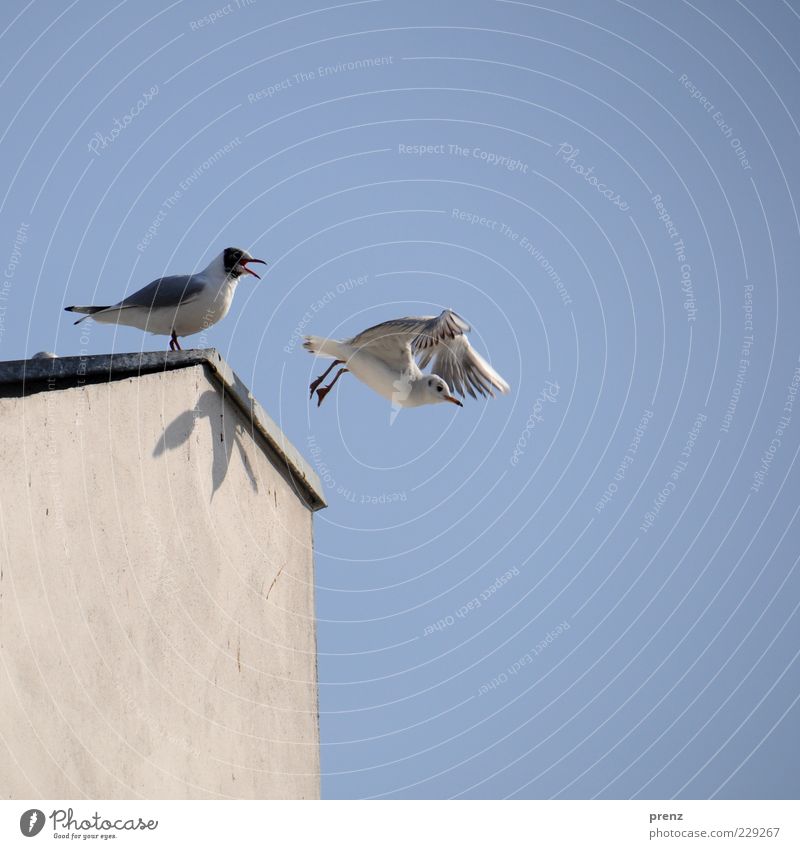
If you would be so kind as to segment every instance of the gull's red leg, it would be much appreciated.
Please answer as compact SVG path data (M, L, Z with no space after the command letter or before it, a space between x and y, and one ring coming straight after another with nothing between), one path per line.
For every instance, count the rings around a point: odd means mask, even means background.
M313 381L309 386L310 392L309 398L313 397L314 392L320 385L335 366L340 364L345 361L339 360L334 360L332 363L324 373Z
M337 373L334 378L328 386L317 388L318 402L318 408L326 396L333 387L341 375L349 371L347 368L341 368Z

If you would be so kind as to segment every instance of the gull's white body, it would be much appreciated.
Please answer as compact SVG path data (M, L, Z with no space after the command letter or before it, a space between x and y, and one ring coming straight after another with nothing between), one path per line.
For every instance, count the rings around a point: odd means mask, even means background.
M174 331L180 337L200 332L225 318L231 307L238 282L216 268L218 257L209 267L196 274L176 277L174 287L180 292L193 283L202 284L202 290L196 297L186 299L177 306L160 307L156 304L152 307L134 306L118 309L111 307L92 316L98 322L131 326L158 335L169 335Z
M322 348L316 352L318 355L344 361L346 368L358 379L378 394L390 401L394 400L398 392L397 384L401 382L401 372L389 366L385 360L347 342L326 339ZM415 379L423 374L413 360L410 367L410 376ZM399 402L401 406L417 406L404 402Z
M305 338L304 347L316 355L341 361L347 371L397 407L414 407L447 400L459 403L450 394L451 388L464 397L464 388L475 398L475 389L482 395L493 395L492 387L506 394L509 390L508 384L470 345L464 334L470 329L466 322L450 310L444 310L439 317L412 317L388 321L368 329L349 340L336 340L311 336ZM422 370L432 359L434 367L429 375Z

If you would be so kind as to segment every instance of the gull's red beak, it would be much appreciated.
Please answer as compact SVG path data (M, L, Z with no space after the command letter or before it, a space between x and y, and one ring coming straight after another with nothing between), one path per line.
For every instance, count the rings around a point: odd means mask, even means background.
M445 400L457 405L460 407L463 407L463 403L461 401L450 395L445 395L444 398Z
M246 266L249 263L257 263L266 265L267 264L264 260L252 258L252 259L241 260L239 264L245 271L258 279L261 279L259 275L255 272Z

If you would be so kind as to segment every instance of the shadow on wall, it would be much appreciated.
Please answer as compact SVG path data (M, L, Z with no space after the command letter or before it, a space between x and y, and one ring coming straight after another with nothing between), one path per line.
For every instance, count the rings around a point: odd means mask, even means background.
M153 450L153 456L157 458L170 451L180 447L190 438L199 419L207 418L211 432L211 442L213 447L212 462L212 485L211 500L224 481L227 474L234 445L235 444L253 490L258 493L258 482L245 450L241 437L246 432L234 412L226 417L224 399L220 394L209 389L200 396L194 409L183 412L169 424Z

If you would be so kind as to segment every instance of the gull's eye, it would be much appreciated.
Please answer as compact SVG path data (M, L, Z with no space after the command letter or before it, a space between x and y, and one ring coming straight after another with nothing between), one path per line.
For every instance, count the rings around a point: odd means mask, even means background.
M441 385L437 386L437 388L438 393L443 391L443 387Z

